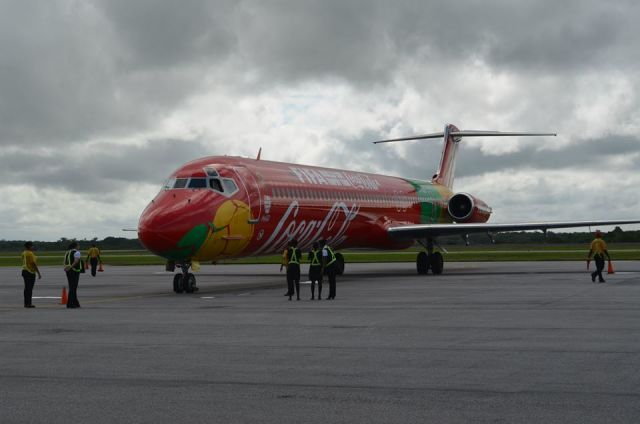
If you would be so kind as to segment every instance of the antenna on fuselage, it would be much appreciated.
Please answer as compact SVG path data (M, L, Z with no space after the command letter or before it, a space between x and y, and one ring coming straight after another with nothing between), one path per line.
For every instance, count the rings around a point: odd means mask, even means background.
M441 159L437 173L433 176L432 182L452 188L453 184L455 169L455 160L459 141L464 137L506 136L556 136L556 133L513 132L489 131L467 130L460 130L455 126L451 124L447 124L442 132L392 139L383 140L372 142L375 144L393 142L440 138L444 138L444 145Z
M261 151L262 149L260 146L259 151L257 155L256 160L260 160L261 155Z

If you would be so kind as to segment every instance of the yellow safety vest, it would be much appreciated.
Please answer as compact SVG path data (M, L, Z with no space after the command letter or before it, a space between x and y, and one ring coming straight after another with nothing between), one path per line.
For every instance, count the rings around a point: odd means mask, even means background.
M81 272L82 270L82 260L78 261L77 268L76 268L71 267L73 263L74 261L74 257L73 259L74 253L78 250L72 249L67 252L65 256L64 265L66 266L70 266L71 268L70 269L77 272Z
M32 268L32 265L35 265L37 258L34 253L28 250L25 250L22 254L23 264L22 269L32 274L36 274L36 272L35 268ZM28 256L32 260L28 261Z
M291 252L292 252L290 260L289 258L289 263L292 264L297 264L299 265L300 263L298 259L298 252L300 250L294 247L295 248L291 248Z
M311 253L311 266L317 266L321 265L320 259L318 257L319 250L313 250L309 253Z
M329 254L330 260L326 265L328 265L327 266L332 264L336 261L336 257L334 253L331 248L327 245L323 248L326 248Z

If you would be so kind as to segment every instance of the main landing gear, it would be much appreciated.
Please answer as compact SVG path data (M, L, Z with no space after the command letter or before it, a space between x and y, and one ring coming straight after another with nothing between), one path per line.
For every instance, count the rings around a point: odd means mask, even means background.
M428 241L426 245L426 252L419 252L416 259L417 273L421 275L426 275L431 268L432 273L436 275L442 274L444 265L443 257L441 253L432 251L434 247L432 241Z
M193 273L188 272L191 266L190 262L185 264L176 264L176 267L180 268L182 272L174 274L173 285L173 291L176 293L193 293L198 291L199 289L196 285L196 279Z

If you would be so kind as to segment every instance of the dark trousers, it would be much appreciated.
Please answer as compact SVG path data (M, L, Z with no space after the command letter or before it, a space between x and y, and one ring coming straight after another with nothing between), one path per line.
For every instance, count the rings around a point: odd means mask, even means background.
M315 267L311 266L309 270L309 278L311 282L311 290L312 298L316 297L315 296L315 285L317 281L318 287L318 297L320 300L322 289L322 272L320 266Z
M592 273L592 278L598 277L599 281L604 281L602 274L605 265L605 261L603 256L597 254L595 255L594 256L594 260L596 267L596 271Z
M290 298L294 293L294 286L295 288L295 293L298 299L300 294L300 268L298 264L289 264L287 267L287 274L288 294Z
M97 257L95 258L90 258L91 271L91 275L95 277L96 275L97 268L98 264L98 259Z
M24 306L28 306L32 305L32 295L34 284L35 284L36 274L33 274L25 270L22 270L22 276L24 280Z
M328 298L330 299L334 299L336 294L336 270L334 266L331 266L327 268L326 274L328 278L329 282L329 294Z
M77 290L79 282L80 273L70 270L66 272L69 288L67 307L70 308L76 307L80 307L77 296Z

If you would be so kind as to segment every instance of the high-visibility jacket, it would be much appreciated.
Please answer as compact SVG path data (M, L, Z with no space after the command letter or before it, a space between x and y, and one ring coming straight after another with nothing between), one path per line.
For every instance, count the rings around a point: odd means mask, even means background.
M88 251L87 254L88 257L93 258L97 258L100 256L100 252L99 248L95 247L91 247Z
M36 274L36 270L35 266L37 258L33 252L29 250L25 250L22 254L23 264L22 269L32 274Z
M604 256L604 252L607 250L607 246L605 241L603 239L599 238L595 238L591 243L590 249L595 253L593 254L597 255Z
M74 271L79 273L82 272L83 268L82 260L78 261L77 268L72 267L73 264L75 260L74 255L77 250L73 249L66 252L64 261L64 265L67 266L71 267L70 269Z
M291 247L289 250L290 254L288 260L288 264L295 264L299 265L300 263L299 258L300 254L300 250L296 247Z
M318 250L311 250L309 253L310 261L310 265L314 267L316 266L320 266L321 265L321 261L319 255L320 251Z
M336 261L336 257L334 253L331 248L327 245L325 245L323 249L326 249L328 253L328 259L326 265L327 266L331 265Z

